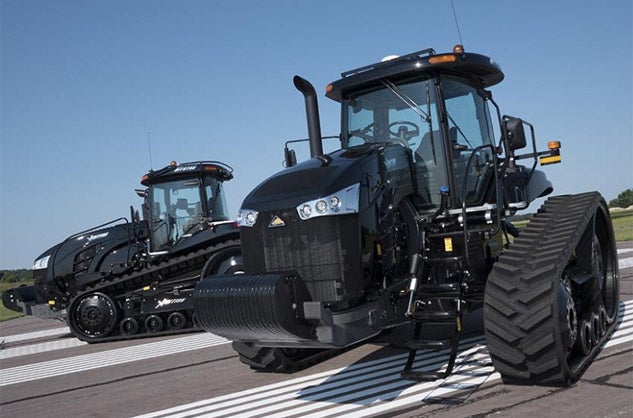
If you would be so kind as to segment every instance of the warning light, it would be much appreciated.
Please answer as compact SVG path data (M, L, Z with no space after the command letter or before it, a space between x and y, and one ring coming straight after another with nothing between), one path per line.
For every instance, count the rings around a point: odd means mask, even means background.
M457 54L461 54L465 52L463 45L459 44L458 44L453 47L453 53Z
M332 91L333 90L333 86L332 84L328 84L326 87L326 93L328 93Z
M428 62L432 64L436 64L443 63L452 62L456 61L457 57L455 55L451 54L447 54L445 55L441 55L433 56L429 58Z
M560 141L549 141L547 147L549 148L547 149L553 150L560 149L561 145Z
M177 162L173 160L170 162L170 166L174 167L177 166Z

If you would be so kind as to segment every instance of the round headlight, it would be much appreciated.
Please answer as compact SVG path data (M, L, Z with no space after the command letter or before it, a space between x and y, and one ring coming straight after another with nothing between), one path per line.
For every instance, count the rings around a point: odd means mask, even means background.
M317 212L321 213L321 214L326 212L328 208L327 203L325 200L320 200L316 202L316 208Z
M301 209L301 213L304 218L306 218L310 217L312 210L311 206L306 204L307 205L303 205Z
M330 207L334 209L335 208L337 208L340 204L341 202L339 198L335 195L330 198Z
M249 226L251 226L255 224L256 220L256 215L252 212L248 212L245 218L245 223Z

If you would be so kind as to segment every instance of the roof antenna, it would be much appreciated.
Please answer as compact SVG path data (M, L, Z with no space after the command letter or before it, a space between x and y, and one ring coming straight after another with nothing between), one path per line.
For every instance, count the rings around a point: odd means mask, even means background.
M153 171L152 151L151 144L151 140L150 135L152 133L148 131L147 134L147 138L149 154L150 166L150 171Z
M461 33L457 17L455 9L453 0L451 0L451 5L454 18L458 34L459 40L460 45L464 45L463 42Z

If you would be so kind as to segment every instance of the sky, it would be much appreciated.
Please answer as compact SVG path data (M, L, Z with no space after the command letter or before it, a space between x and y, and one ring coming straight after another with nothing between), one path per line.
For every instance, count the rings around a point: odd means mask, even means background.
M236 214L245 195L264 179L282 169L284 141L308 136L303 99L291 84L295 73L311 81L318 91L323 136L339 134L339 105L324 97L325 86L344 71L373 63L392 53L400 55L430 47L448 53L460 40L449 0L403 1L322 1L62 0L0 0L0 269L30 268L35 257L72 234L128 214L130 205L140 208L141 199L134 193L143 174L176 161L218 160L233 166L235 178L225 185L230 212ZM633 3L629 0L598 1L536 0L518 2L453 0L465 50L490 56L501 66L507 78L491 90L503 113L523 118L535 126L538 147L544 149L548 140L561 140L563 163L543 168L559 195L598 189L608 201L633 185ZM300 159L307 157L307 148L298 148Z

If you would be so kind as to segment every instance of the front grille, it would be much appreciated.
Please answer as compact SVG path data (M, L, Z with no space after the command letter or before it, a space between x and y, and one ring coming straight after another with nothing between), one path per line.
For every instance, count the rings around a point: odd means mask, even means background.
M328 216L302 221L294 208L282 211L259 213L255 227L241 229L241 243L246 271L250 273L264 272L295 271L301 276L313 300L327 302L338 302L360 296L363 288L360 255L360 237L357 215ZM269 227L274 216L280 217L286 225L279 227Z

